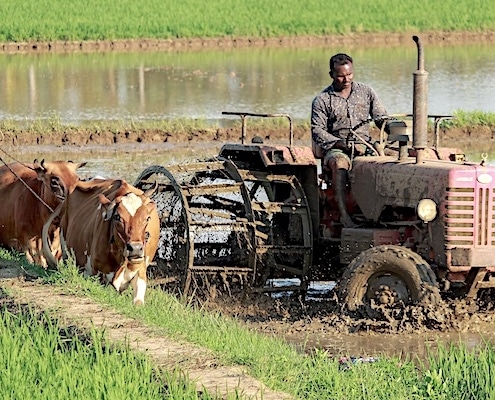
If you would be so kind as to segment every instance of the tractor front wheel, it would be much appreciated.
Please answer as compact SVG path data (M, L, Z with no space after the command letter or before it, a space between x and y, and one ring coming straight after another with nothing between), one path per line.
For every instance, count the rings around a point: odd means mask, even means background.
M365 250L348 265L338 285L338 296L343 308L351 312L360 311L367 317L376 317L376 309L391 309L408 305L433 306L440 303L441 299L436 278L430 266L417 254L406 248L390 245L382 245Z

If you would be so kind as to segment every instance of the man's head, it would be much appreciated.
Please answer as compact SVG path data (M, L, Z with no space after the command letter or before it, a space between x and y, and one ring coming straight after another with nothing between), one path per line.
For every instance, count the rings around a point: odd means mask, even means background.
M348 87L352 84L353 78L353 59L349 55L342 53L338 53L331 57L329 62L330 70L329 74L333 81L333 86L336 91L340 91Z

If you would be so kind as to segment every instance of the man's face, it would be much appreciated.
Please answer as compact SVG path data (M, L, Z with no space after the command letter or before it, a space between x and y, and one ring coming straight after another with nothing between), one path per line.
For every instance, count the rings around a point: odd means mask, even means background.
M342 65L337 65L334 70L329 73L333 81L333 86L336 91L340 91L350 87L352 83L353 79L353 65L350 63Z

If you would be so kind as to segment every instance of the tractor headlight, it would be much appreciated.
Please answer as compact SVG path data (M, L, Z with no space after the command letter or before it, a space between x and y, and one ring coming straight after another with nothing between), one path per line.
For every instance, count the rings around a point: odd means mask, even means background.
M429 199L423 199L421 200L420 200L417 206L417 213L420 219L424 222L429 222L436 218L437 214L437 206L435 202L433 200Z
M492 182L492 177L490 174L486 173L482 173L477 177L477 181L483 184L488 184Z

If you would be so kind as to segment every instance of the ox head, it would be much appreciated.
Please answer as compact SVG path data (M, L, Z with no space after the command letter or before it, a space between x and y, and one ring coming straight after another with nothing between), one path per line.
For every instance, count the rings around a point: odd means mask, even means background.
M34 169L37 174L38 178L44 185L59 201L63 201L73 190L77 183L80 179L76 172L77 169L87 164L85 162L79 163L75 163L71 161L58 161L48 162L35 160L33 164Z
M117 196L111 201L101 193L99 197L102 208L102 215L105 221L110 221L110 250L114 258L118 261L120 266L113 277L112 284L121 293L131 282L134 289L134 304L143 304L146 287L146 270L148 265L152 260L157 249L157 234L159 237L159 219L155 203L145 194L133 191Z
M143 201L143 197L133 193L128 193L112 201L108 200L104 195L100 195L100 201L103 206L104 220L111 221L111 231L110 244L114 244L119 247L125 260L132 264L137 264L144 261L145 251L145 245L147 237L146 233L146 229L151 213L155 207L154 203L148 200Z
M35 185L33 193L37 198L45 207L38 209L38 220L36 223L41 224L46 222L45 214L48 210L51 212L65 200L68 194L72 192L80 179L76 170L87 163L75 163L71 161L59 161L47 162L34 160L33 164L24 166L29 170L29 177L35 184L37 179L40 183ZM33 261L45 267L53 264L53 260L48 260L42 254L40 240L35 239L43 235L41 228L38 232L35 224L31 229L36 230L36 236L32 237L26 247L26 254L31 253ZM51 248L49 252L55 257L60 257L62 251L59 240L58 220L51 227L52 221L46 229L46 245ZM49 239L53 242L51 244L47 243Z

